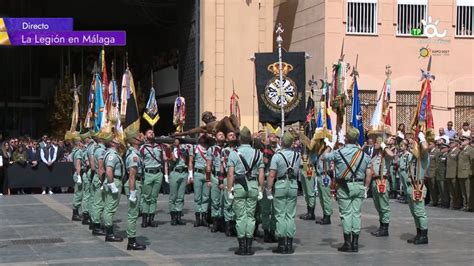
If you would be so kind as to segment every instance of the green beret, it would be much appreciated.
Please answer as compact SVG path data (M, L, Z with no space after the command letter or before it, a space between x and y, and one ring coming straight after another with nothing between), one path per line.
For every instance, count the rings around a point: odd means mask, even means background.
M87 138L90 138L91 136L91 134L89 130L88 132L81 134L80 135L81 139L84 140Z
M285 131L284 135L283 136L282 143L286 146L288 147L292 145L294 141L294 137L293 134L288 131Z
M132 130L128 131L125 135L125 140L128 142L132 141L138 137L140 133L139 132L138 130Z
M248 143L250 143L252 139L251 137L251 133L249 129L245 126L240 130L240 139L245 142Z
M358 129L354 127L350 126L347 130L347 138L350 143L353 143L358 140L360 134Z
M80 142L81 140L81 136L79 132L75 131L73 132L71 132L70 135L72 141L75 142Z
M98 138L102 140L106 143L108 143L113 140L114 136L115 135L111 132L101 131L98 136Z

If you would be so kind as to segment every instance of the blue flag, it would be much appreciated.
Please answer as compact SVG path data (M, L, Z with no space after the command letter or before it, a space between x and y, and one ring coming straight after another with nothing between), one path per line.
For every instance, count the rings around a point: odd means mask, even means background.
M95 102L94 106L95 108L94 113L95 119L94 126L95 132L98 132L100 129L102 121L102 114L104 110L104 106L103 91L102 85L101 78L99 73L96 73L95 82L95 94L96 92L95 98Z
M351 115L352 113L352 118L351 122L352 126L358 129L360 134L359 135L359 144L362 146L364 143L365 138L362 117L362 113L360 103L358 87L357 83L357 79L355 79L354 82L353 97L352 110Z

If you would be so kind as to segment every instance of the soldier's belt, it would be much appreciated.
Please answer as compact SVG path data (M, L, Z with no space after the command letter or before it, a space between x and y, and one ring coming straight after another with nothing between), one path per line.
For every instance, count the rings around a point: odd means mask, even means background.
M122 177L120 176L114 176L115 179L120 179L121 181Z
M183 173L187 171L187 168L185 167L180 167L178 168L174 168L173 171L179 173Z
M145 173L155 174L161 172L161 168L159 167L157 168L147 168L143 171L145 171Z
M286 179L290 180L293 180L297 178L295 177L290 177L288 178L285 174L284 176L278 177L277 176L277 181L280 180L288 180Z
M214 176L219 177L217 176L221 176L221 172L219 171L214 171L212 172Z
M205 174L205 170L204 169L194 168L194 172L197 173Z

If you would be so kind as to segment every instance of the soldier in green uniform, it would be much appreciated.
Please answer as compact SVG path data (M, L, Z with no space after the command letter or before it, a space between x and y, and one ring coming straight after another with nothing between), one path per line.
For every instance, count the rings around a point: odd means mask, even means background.
M392 162L389 167L388 172L390 179L390 188L389 197L393 199L396 199L398 195L399 181L399 179L397 175L398 159L397 154L398 154L396 142L396 136L393 136L388 139L387 143L387 147L391 150L394 155L393 159L392 157Z
M450 197L450 209L456 209L456 210L461 208L460 196L459 189L457 185L457 176L458 156L460 151L459 146L459 139L450 139L450 149L448 153L447 159L446 178L448 186L448 189Z
M463 200L463 211L472 211L470 204L471 199L469 198L473 195L470 194L470 182L472 182L473 174L472 169L472 165L471 165L474 160L474 148L470 146L471 138L466 136L461 136L460 139L462 141L458 158L458 173L457 175Z
M262 224L262 227L264 231L264 242L267 243L278 242L275 235L276 227L276 218L275 220L273 201L268 199L268 193L265 189L263 192L263 197L259 204L261 209L260 212ZM265 148L263 154L263 160L265 167L265 176L264 187L267 187L268 182L268 178L270 170L270 164L273 156L276 152L280 151L279 140L278 135L279 131L273 132L268 136L268 144Z
M163 146L155 143L155 135L153 129L148 129L145 134L147 142L140 148L140 152L144 160L144 182L142 190L143 203L142 210L142 222L141 227L145 228L148 226L157 228L158 224L154 219L157 208L157 201L164 177L166 182L168 182L168 171L166 162L166 156L163 149Z
M315 191L315 177L313 169L313 166L311 162L308 154L302 154L303 160L302 167L302 171L300 171L301 183L304 196L307 207L307 213L299 216L299 218L305 220L315 220L315 215L314 213L316 200Z
M236 225L239 247L235 254L238 255L253 255L252 245L255 226L255 213L257 202L259 195L259 180L263 182L264 176L264 165L262 159L263 156L261 152L251 147L252 140L250 130L245 126L240 132L240 141L241 145L235 150L231 151L228 162L228 169L229 167L227 189L229 196L234 202L234 209L236 217Z
M221 159L220 170L221 176L218 177L219 186L227 187L228 179L227 180L228 166L228 162L230 154L237 146L238 142L235 132L229 131L226 135L227 146L222 149L221 154ZM224 219L225 221L224 226L225 236L236 236L234 211L232 205L233 201L229 197L229 193L224 193Z
M371 164L372 182L371 186L373 199L375 207L379 215L379 220L380 226L378 230L374 232L371 232L372 236L381 237L389 236L389 231L390 211L389 200L390 182L388 174L394 155L392 151L388 148L381 137L378 137L375 142L375 149L376 153L371 160Z
M407 196L408 204L416 226L417 231L417 235L413 238L407 240L408 243L412 243L416 245L421 244L428 244L428 224L424 201L426 194L426 188L424 185L423 179L429 166L429 156L428 145L424 133L420 132L418 135L418 143L414 139L410 139L410 147L411 151L405 153L403 159L407 161L401 161L398 165L403 166L403 170L401 172L401 182L403 182L407 189Z
M272 251L275 253L286 254L290 254L294 253L293 244L293 240L296 230L295 222L298 186L296 180L299 173L301 162L301 157L300 153L292 150L292 145L294 141L293 135L288 131L283 135L282 146L282 150L276 153L271 159L269 177L267 183L267 198L273 200L276 222L276 236L278 239L278 247ZM272 192L274 183L275 184L273 194Z
M447 186L445 176L446 178L447 161L449 146L445 141L440 141L439 148L440 146L440 152L438 158L436 159L437 165L435 174L436 176L435 180L437 184L438 190L438 205L444 208L449 208L449 193L447 190Z
M346 138L348 144L338 150L331 151L335 143L325 139L325 142L328 147L323 154L321 159L324 161L334 161L336 170L336 179L340 186L337 190L337 198L339 206L339 211L342 221L344 237L344 244L337 249L342 252L358 252L358 242L361 225L361 209L364 198L367 198L367 192L371 181L370 158L362 150L358 144L359 130L353 127L349 127L347 131ZM333 136L333 141L337 139Z
M183 225L187 224L181 220L183 207L186 185L190 183L189 174L190 172L192 177L192 163L190 157L191 154L193 154L193 149L192 145L188 144L183 144L181 138L177 137L174 144L170 166L172 170L170 174L170 185L169 206L171 218L171 225Z
M225 137L224 132L220 131L215 134L216 145L211 146L207 151L206 179L211 179L211 209L212 225L211 232L216 232L222 227L224 211L224 194L223 192L224 186L223 182L219 182L219 180L224 180L219 178L221 175L220 169L221 157L221 153L225 143Z
M103 213L104 224L106 231L105 241L110 242L120 242L124 239L114 234L113 225L113 218L118 208L122 187L122 179L125 173L125 165L117 150L119 149L120 143L117 137L114 137L110 142L110 147L104 157L104 161L106 176L107 179L104 182L107 186L105 194L105 205Z
M138 150L143 141L138 131L133 131L126 134L126 140L130 145L125 156L125 162L128 179L124 184L125 193L128 197L127 235L128 239L127 250L145 250L146 246L136 242L136 227L139 214L139 207L141 194L141 190L143 183L144 170L143 161Z
M436 144L430 140L429 145L429 153L430 161L428 170L426 174L425 178L429 180L430 198L431 200L430 205L433 206L438 206L439 198L439 190L437 185L436 176L436 170L438 163L437 161L440 155L440 151Z
M205 172L207 157L206 155L207 153L206 135L201 135L199 139L199 143L196 147L193 155L191 160L193 161L194 173L192 176L194 191L195 213L195 220L194 227L203 226L208 226L207 219L207 214L209 199L209 189L211 186L211 180L206 178Z
M331 201L332 201L331 190L331 177L330 175L331 171L330 167L330 163L326 161L322 161L320 155L316 153L311 154L312 162L316 169L316 174L317 178L316 185L318 191L318 195L323 214L322 218L316 221L317 224L326 225L331 224L331 220L330 218L333 213Z
M83 166L82 145L80 136L78 132L73 132L70 137L74 145L71 155L74 167L73 179L75 184L74 187L74 193L72 205L73 209L72 221L82 221L81 217L79 213L79 208L81 207L82 203L83 196L82 167Z
M105 156L107 149L105 145L111 141L114 135L110 132L101 132L97 134L97 142L98 142L93 151L93 164L90 168L94 170L94 173L91 189L92 189L93 199L91 217L93 225L92 232L93 235L105 235L105 231L101 227L101 219L105 205L105 191L103 188L103 184L105 180Z
M83 160L85 163L85 170L83 174L83 202L82 206L83 211L82 216L82 224L87 225L91 224L90 219L90 213L92 206L91 181L92 183L91 173L91 169L90 165L91 165L89 158L89 151L92 150L95 144L91 137L91 133L89 131L81 135L81 138L84 143L83 156Z

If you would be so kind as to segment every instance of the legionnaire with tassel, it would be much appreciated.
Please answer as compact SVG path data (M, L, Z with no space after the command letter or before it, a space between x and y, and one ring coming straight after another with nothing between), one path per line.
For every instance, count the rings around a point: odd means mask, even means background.
M361 148L357 145L359 136L359 130L353 127L349 127L347 131L347 144L342 148L338 150L332 150L335 144L327 139L324 140L327 146L325 151L322 156L322 161L334 161L336 169L336 179L339 185L337 192L337 198L339 206L339 210L343 226L344 242L342 246L338 248L338 251L345 252L358 252L359 247L358 243L361 226L361 209L364 198L367 198L367 192L371 182L370 157L365 155ZM333 142L336 138L333 135Z
M74 187L74 193L72 207L73 205L73 210L72 221L82 221L81 217L79 213L79 209L82 204L83 193L82 176L83 172L82 165L83 167L82 145L80 136L78 131L73 132L67 131L65 138L67 140L71 140L74 145L74 147L71 153L72 155L72 159L74 167L73 179L75 184Z
M144 169L143 160L140 155L139 148L143 141L138 131L131 131L126 134L126 140L130 145L125 155L125 165L127 173L126 176L128 177L124 185L125 193L128 197L127 235L128 239L127 250L145 250L146 246L136 242L136 230L139 213L139 208L141 196L141 190L143 185Z
M216 145L211 146L207 151L207 155L206 174L210 176L205 179L211 179L211 209L212 225L211 232L216 232L220 230L223 226L224 199L223 194L224 186L223 182L219 182L219 178L221 175L220 169L221 157L221 152L224 146L225 141L225 137L224 132L220 131L215 133Z
M105 205L105 190L103 189L103 185L105 178L105 155L107 151L106 145L110 140L113 136L111 132L101 132L96 134L97 140L97 144L93 152L95 174L92 181L92 193L93 197L92 210L91 217L93 225L92 232L93 235L105 235L105 231L101 227L101 220L103 212Z
M258 197L264 195L259 192L258 185L259 180L263 181L264 169L261 152L251 147L252 140L250 130L245 126L240 132L240 141L241 145L235 150L231 151L228 162L228 176L227 191L230 195L229 196L234 202L233 204L236 217L236 225L239 247L235 254L238 255L253 255L252 245L255 226L255 213Z

